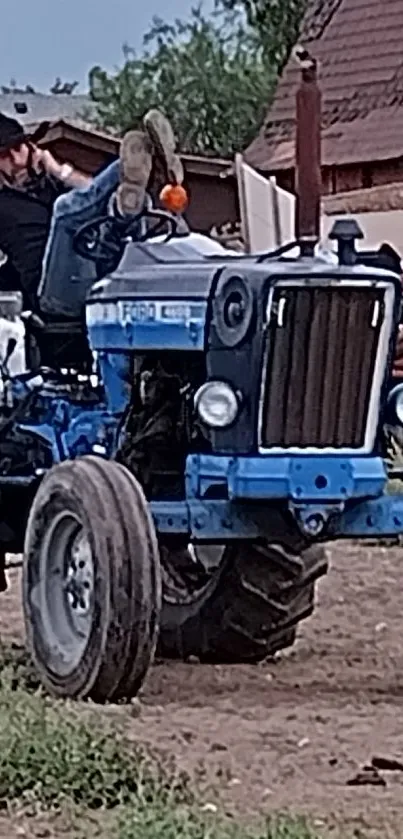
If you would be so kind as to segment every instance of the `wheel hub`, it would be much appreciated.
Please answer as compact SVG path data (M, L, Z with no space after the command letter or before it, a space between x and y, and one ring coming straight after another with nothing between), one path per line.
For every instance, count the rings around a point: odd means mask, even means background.
M53 518L41 547L41 577L31 594L32 602L39 619L40 633L52 659L52 669L62 677L75 670L81 661L90 638L92 626L95 577L95 567L89 538L79 518L70 512L63 511Z
M94 581L94 571L92 558L90 548L88 542L84 537L82 533L78 533L71 546L70 557L67 562L64 590L68 603L73 613L72 619L88 617L92 607L92 600Z

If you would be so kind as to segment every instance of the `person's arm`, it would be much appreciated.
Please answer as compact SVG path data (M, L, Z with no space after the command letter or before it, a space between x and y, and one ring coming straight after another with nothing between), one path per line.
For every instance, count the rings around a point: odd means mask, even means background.
M37 159L47 173L61 182L67 187L74 188L84 188L90 185L92 178L75 169L72 165L67 163L61 164L54 158L49 150L37 150Z

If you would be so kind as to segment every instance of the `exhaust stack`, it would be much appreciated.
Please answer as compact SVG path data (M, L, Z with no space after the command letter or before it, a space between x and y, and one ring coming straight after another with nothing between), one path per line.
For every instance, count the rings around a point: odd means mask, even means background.
M301 68L301 79L296 98L296 199L295 238L300 244L302 256L313 256L315 246L320 238L321 168L321 93L317 79L317 63L302 46L298 46L293 53Z

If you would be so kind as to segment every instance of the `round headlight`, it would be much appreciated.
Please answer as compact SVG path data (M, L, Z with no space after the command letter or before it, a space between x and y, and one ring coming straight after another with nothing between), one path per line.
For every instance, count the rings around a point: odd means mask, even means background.
M403 385L400 384L394 387L390 392L387 399L387 421L392 424L397 422L403 425Z
M218 340L228 347L235 347L244 341L250 330L254 314L254 296L250 284L241 276L234 275L227 278L218 286L217 293L213 301L213 319Z
M212 428L224 428L232 424L236 418L239 408L239 401L237 396L233 389L226 383L218 381L208 382L201 386L195 395L194 400L195 407L202 421L208 426Z
M395 410L396 416L399 422L403 425L403 387L399 387L395 395Z

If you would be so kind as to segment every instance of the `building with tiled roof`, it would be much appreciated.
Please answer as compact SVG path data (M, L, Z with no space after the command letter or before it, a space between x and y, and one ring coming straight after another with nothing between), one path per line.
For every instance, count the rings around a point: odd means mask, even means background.
M3 88L0 92L0 112L17 119L23 124L46 121L53 122L60 119L74 119L94 113L94 106L88 95L72 94L47 94L15 90L10 89L5 93Z
M318 60L320 85L322 92L322 135L323 193L329 194L374 187L403 181L403 0L310 0L299 41ZM295 121L295 94L299 79L299 69L291 58L282 75L272 104L258 136L245 152L246 161L262 173L275 174L281 186L291 189L293 184Z

